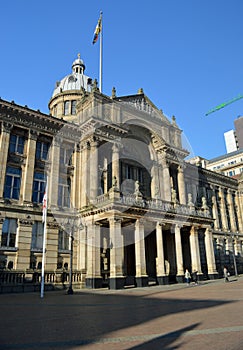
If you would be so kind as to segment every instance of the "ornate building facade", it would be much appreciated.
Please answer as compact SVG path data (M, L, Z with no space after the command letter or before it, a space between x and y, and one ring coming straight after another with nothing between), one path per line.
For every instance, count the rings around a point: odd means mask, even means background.
M146 286L152 283L161 284L184 282L184 270L197 271L200 279L221 277L224 265L233 271L243 272L243 182L185 162L189 152L182 146L182 133L173 116L171 122L149 99L141 89L135 95L117 97L114 87L111 97L102 94L97 87L97 82L84 75L85 66L79 56L72 65L72 73L57 83L49 104L50 116L7 101L0 100L0 121L1 125L0 144L0 265L2 274L21 274L21 283L34 280L41 268L43 240L42 202L45 189L48 182L48 205L45 276L45 282L54 285L65 284L64 272L69 270L72 261L73 280L79 287L98 288L104 286L115 289L131 286ZM70 245L73 256L70 261Z

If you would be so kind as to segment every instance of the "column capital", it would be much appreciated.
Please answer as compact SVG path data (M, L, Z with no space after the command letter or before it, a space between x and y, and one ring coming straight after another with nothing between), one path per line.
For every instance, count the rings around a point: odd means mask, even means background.
M30 219L32 218L28 216L27 218L22 218L18 220L19 225L24 226L32 226L34 224L34 220Z
M95 136L91 136L93 137L89 138L89 143L91 148L95 148L99 145L99 141Z
M121 225L122 219L122 218L118 216L116 216L108 218L110 224L119 224L120 223Z
M113 153L119 153L122 148L122 145L120 143L116 142L114 142L112 146L112 149Z
M185 164L181 163L177 166L177 169L179 173L183 173L185 168L186 168Z
M55 136L53 139L52 144L53 146L60 147L63 141L63 139L59 136Z
M198 231L199 227L194 225L192 225L190 230L190 234L198 234Z
M35 130L31 129L30 128L28 136L29 138L30 139L34 141L36 141L39 135L39 132Z
M5 121L3 121L2 124L2 132L9 133L10 133L13 127L13 124Z

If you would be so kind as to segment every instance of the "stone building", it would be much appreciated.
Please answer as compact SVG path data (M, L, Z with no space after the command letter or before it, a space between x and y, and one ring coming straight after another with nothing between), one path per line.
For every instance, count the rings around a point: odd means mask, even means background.
M57 83L49 103L50 116L7 101L0 100L0 121L1 125L0 144L0 261L2 274L21 274L23 283L29 279L33 282L41 269L43 239L42 202L45 189L48 181L48 205L45 278L47 284L59 285L65 282L63 275L73 261L73 281L79 286L97 288L108 285L113 290L129 285L146 286L151 283L164 284L184 281L184 270L197 271L200 279L221 277L224 264L231 270L235 263L239 273L243 271L242 257L243 225L243 199L242 182L186 162L189 153L182 145L182 132L173 116L170 121L149 99L141 88L136 95L118 97L114 88L110 97L100 93L96 83L84 74L85 66L79 56L72 65L72 73ZM74 253L70 261L70 251Z

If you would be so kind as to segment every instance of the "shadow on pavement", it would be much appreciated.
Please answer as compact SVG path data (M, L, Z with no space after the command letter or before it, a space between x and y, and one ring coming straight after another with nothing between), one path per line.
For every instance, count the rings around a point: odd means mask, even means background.
M46 294L44 299L40 299L39 295L34 293L26 294L20 294L2 295L0 299L0 312L5 321L0 323L0 349L65 349L73 349L77 346L81 346L89 344L104 344L104 337L109 344L109 339L113 340L115 332L119 332L119 338L127 338L138 335L136 329L140 326L140 335L143 325L155 319L162 318L168 315L182 313L188 311L216 307L230 302L229 301L202 299L180 299L180 297L171 298L161 295L157 297L150 295L142 296L131 294L108 294L78 293L71 296L66 295L61 292L51 292ZM173 339L189 329L195 328L197 324L188 327L147 342L148 348L154 348L155 344L164 342L164 350L177 349L169 346ZM145 349L146 344L136 348Z
M178 339L185 333L196 328L201 323L197 323L187 327L169 333L144 343L140 345L129 348L129 350L140 350L155 349L162 350L160 349L167 350L174 350L179 349L182 345L182 343L174 346L171 344L176 340Z

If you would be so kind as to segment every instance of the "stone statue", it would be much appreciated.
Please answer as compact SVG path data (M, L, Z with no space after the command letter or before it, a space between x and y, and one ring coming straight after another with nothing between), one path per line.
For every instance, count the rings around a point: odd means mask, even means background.
M188 193L188 206L193 207L194 207L194 203L192 201L192 194L190 193Z
M202 209L207 210L209 209L207 205L207 202L205 197L202 197Z
M171 201L176 204L177 203L178 203L176 190L174 189L172 189L171 194Z

